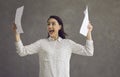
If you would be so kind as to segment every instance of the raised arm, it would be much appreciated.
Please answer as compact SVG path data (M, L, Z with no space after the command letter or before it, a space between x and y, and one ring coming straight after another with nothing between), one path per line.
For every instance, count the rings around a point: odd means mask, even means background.
M88 27L88 33L86 37L87 39L86 40L86 44L84 46L80 44L76 43L72 41L70 41L72 50L73 53L86 56L93 56L94 51L94 47L92 37L91 31L92 32L93 27L89 22Z
M15 43L17 51L17 52L20 56L24 56L29 55L36 53L40 50L40 41L36 41L36 42L29 45L26 45L24 46L21 40L20 35L20 34L16 32L16 28L17 30L16 25L14 22L12 27L13 29L14 34L15 32L15 36L16 42Z

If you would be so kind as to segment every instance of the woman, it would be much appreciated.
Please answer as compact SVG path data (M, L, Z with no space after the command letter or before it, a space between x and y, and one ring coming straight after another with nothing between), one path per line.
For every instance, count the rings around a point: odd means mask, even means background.
M48 25L47 27L48 33L48 38L44 39L41 39L32 44L24 46L20 38L20 33L19 35L16 31L16 27L15 23L13 29L15 32L16 41L16 45L17 53L21 56L32 55L30 54L38 53L39 55L40 66L40 70L39 77L70 77L69 71L70 69L70 62L71 54L73 53L86 56L93 56L93 51L94 51L92 38L91 34L92 28L92 26L89 22L88 28L88 32L87 36L86 45L84 46L80 45L69 39L67 39L65 38L66 34L64 31L63 23L61 19L57 16L50 16L47 21Z

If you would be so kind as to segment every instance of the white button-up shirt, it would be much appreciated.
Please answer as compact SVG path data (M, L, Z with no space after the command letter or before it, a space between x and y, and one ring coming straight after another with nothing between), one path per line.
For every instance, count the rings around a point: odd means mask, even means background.
M57 40L53 40L53 39L49 37L50 38L42 39L41 39L37 41L36 42L29 45L24 46L21 40L18 42L16 42L16 46L17 52L20 56L32 55L30 54L38 53L39 55L40 66L40 70L39 77L70 77L70 62L71 54L73 53L86 56L92 56L93 54L94 49L93 46L93 41L91 40L86 40L86 42L85 46L78 44L73 41L69 39L62 39L60 36Z

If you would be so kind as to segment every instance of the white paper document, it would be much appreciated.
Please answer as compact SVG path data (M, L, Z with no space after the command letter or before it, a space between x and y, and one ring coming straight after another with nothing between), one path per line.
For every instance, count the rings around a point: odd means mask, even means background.
M88 30L89 19L88 10L88 6L86 6L86 8L84 12L84 18L80 29L80 33L85 36L87 36Z
M20 33L24 33L21 25L21 19L23 14L24 6L20 6L22 7L17 8L15 18L15 23L17 27L17 32Z

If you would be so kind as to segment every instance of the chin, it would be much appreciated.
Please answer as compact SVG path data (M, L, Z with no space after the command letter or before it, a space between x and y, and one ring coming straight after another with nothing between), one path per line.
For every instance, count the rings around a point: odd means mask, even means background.
M50 37L54 37L54 35L51 35L49 34Z
M53 38L55 36L49 36Z

